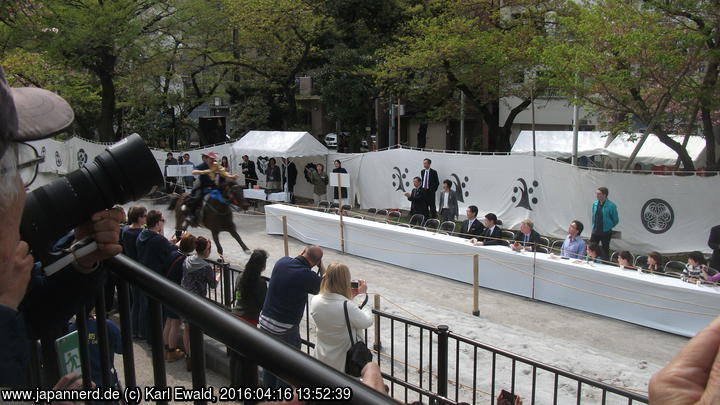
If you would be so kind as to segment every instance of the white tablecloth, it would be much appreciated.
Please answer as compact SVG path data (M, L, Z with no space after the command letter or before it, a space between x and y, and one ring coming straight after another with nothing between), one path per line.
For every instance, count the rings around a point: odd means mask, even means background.
M720 313L720 289L712 286L687 284L678 279L626 270L603 264L579 264L540 253L516 253L503 246L472 246L466 239L419 230L343 216L345 247L347 253L465 282L472 283L472 258L476 253L479 258L479 285L490 288L594 313L686 336L693 336ZM270 205L265 207L266 217L266 231L270 234L282 234L282 215L287 217L289 236L310 244L341 250L339 216L285 205Z
M268 195L264 189L244 189L243 194L244 198L251 199L265 200L272 201L278 201L289 202L289 197L288 193L284 192L272 193Z

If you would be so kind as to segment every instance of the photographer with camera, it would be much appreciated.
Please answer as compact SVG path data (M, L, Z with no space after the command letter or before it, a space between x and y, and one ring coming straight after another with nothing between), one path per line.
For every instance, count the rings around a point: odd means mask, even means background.
M151 152L136 133L110 147L82 168L26 194L26 190L33 182L44 156L39 156L36 149L25 142L45 138L62 132L73 123L74 114L67 102L52 92L35 88L10 88L5 81L4 72L0 69L0 215L5 221L5 231L0 234L0 259L4 266L0 270L0 361L3 365L0 375L0 386L11 387L22 385L28 358L28 338L42 340L44 382L55 381L59 378L55 352L55 339L67 332L68 320L84 306L93 307L96 292L102 288L107 273L101 269L101 262L121 252L122 248L119 242L120 223L124 221L124 212L112 206L138 199L163 184L162 173Z
M98 271L101 261L120 253L119 231L124 215L118 210L99 210L85 223L77 227L67 240L79 240L91 236L97 245L95 251L75 261L52 277L45 276L40 266L33 257L35 247L21 240L21 219L25 222L26 188L34 181L41 158L33 147L23 142L49 137L63 131L72 123L74 116L71 108L62 98L48 91L34 88L10 88L5 81L4 72L0 69L0 215L6 223L4 232L0 233L0 278L0 365L0 386L9 387L22 385L28 360L28 338L43 340L43 350L54 350L54 340L66 331L68 321L82 305L93 305L93 293L104 283L104 272ZM65 233L71 229L55 231Z

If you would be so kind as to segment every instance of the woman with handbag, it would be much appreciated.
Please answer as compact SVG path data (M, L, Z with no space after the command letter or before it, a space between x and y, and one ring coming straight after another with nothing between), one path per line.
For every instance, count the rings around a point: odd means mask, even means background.
M366 363L372 360L372 355L362 339L362 331L373 325L372 309L367 305L367 285L363 280L359 280L357 289L352 288L350 272L346 265L339 263L331 263L322 278L319 294L313 297L310 306L310 313L316 325L317 340L316 347L316 358L340 371L356 376L360 376L360 371ZM362 305L358 306L352 299L356 296L363 294L364 298Z

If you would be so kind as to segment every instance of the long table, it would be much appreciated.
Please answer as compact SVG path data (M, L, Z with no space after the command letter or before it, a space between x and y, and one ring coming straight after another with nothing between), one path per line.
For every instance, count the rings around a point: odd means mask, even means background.
M303 242L337 250L343 249L347 253L467 283L473 282L473 256L477 255L479 262L479 286L485 287L605 316L689 337L693 336L720 313L720 288L714 286L689 284L678 279L629 270L603 264L577 263L542 253L515 252L504 246L474 246L465 239L448 235L344 216L341 235L340 216L286 205L275 204L266 206L266 233L283 234L282 216L287 217L288 235Z

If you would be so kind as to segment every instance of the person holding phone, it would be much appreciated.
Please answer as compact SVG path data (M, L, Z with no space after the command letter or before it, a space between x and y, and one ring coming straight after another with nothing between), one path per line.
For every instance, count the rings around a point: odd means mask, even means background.
M368 284L363 280L351 281L350 270L344 263L332 263L328 267L320 286L320 294L313 297L310 306L310 313L316 325L317 341L315 350L317 359L341 372L345 372L346 360L346 352L352 347L345 317L344 306L347 301L348 320L356 341L362 341L363 333L361 332L373 325L373 318L370 306L366 305ZM358 295L364 295L363 303L359 305L352 300Z

